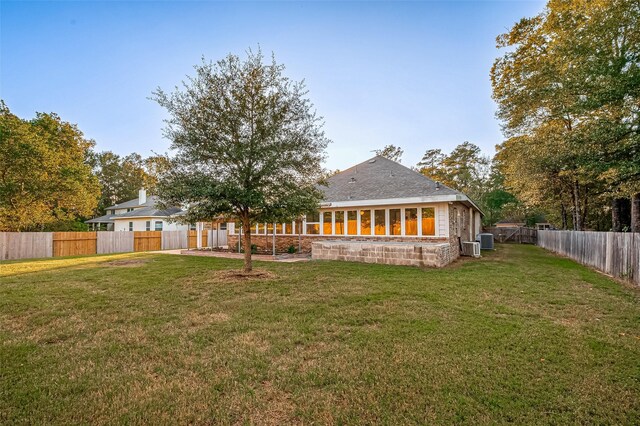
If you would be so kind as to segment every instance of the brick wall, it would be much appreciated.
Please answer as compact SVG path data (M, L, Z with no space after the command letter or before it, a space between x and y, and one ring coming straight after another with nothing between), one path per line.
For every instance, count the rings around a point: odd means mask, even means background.
M399 244L376 242L321 241L312 243L312 254L314 260L335 260L410 266L423 267L442 267L454 260L450 252L450 243L427 243L417 242L413 244Z
M350 236L303 235L300 237L301 253L311 253L312 242L325 241L360 241L365 242L369 241L382 242L403 242L426 243L437 243L448 242L447 238L399 237L390 236L386 237ZM276 252L281 253L286 252L292 244L298 251L299 239L297 235L276 235ZM252 244L256 245L259 252L265 252L272 253L273 235L258 235L252 234ZM230 250L237 250L239 236L230 234L227 238L227 243Z

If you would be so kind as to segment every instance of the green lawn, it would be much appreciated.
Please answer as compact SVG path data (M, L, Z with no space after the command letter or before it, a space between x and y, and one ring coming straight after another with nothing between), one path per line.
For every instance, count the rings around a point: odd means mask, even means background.
M638 424L640 420L640 292L533 246L507 245L479 260L465 260L441 270L337 262L255 263L258 268L272 272L272 278L246 281L228 278L221 270L240 267L239 261L199 257L137 254L0 263L0 424L135 423L140 424L235 423L274 424L437 423Z

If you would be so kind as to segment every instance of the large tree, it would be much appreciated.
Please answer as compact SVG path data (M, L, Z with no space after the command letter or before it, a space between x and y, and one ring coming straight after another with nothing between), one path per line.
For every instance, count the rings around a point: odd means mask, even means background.
M96 207L99 191L97 179L92 174L88 159L94 142L84 138L82 132L74 125L64 121L55 114L38 113L33 120L24 120L11 113L8 107L0 100L0 231L17 231L42 230L64 222L72 222L81 217L88 217Z
M254 223L291 220L302 214L317 210L322 196L317 184L323 174L321 165L328 141L323 132L321 118L316 115L303 82L294 82L284 75L284 66L272 59L270 63L265 63L262 53L249 51L244 59L232 54L214 63L204 61L195 67L195 75L183 82L182 87L168 93L159 88L154 94L154 99L170 113L164 133L172 142L171 147L175 152L171 166L160 178L158 193L166 204L183 205L188 209L184 219L191 222L221 215L236 219L243 227L244 271L251 271L251 230Z
M574 229L584 229L593 209L604 210L612 198L628 197L640 190L640 139L639 135L640 87L640 2L625 0L551 0L540 15L520 20L509 32L498 37L498 47L508 49L495 63L491 74L494 98L498 103L498 117L502 120L506 141L500 148L507 184L519 189L517 194L524 202L554 205L565 215L569 210Z

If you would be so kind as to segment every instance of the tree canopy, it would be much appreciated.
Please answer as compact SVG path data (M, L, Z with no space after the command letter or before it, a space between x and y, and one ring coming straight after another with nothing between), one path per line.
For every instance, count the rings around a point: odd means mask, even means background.
M403 149L394 145L390 144L381 149L378 149L374 151L376 155L384 157L396 162L401 163L401 158L404 152Z
M285 68L272 57L271 63L265 63L263 53L249 51L244 59L232 54L214 63L205 61L195 67L195 75L190 77L170 94L159 88L154 94L154 99L169 112L165 134L175 152L170 168L162 175L158 185L159 194L165 203L186 206L185 220L192 222L222 215L240 221L244 234L245 270L251 270L251 228L254 223L291 220L299 215L317 210L322 194L317 186L322 174L321 166L328 141L323 132L321 118L316 115L303 82L295 82L284 75Z
M155 194L158 176L169 167L170 160L164 156L156 155L145 158L135 153L122 157L110 151L104 151L92 154L91 161L94 173L98 179L101 189L101 194L97 210L99 214L104 214L106 207L126 201L137 198L139 189L144 188L151 194Z
M8 107L0 100L0 231L19 231L42 230L56 223L73 221L78 218L90 216L97 205L99 190L98 180L92 174L88 159L94 143L84 138L82 132L74 125L64 121L55 114L37 113L33 120L24 120L11 113Z
M565 227L570 222L575 229L601 226L597 223L611 198L632 196L640 191L640 2L624 0L551 0L540 15L520 20L509 32L497 37L498 48L506 48L506 53L495 62L491 72L493 95L498 104L498 117L502 122L506 141L499 146L498 159L508 184L524 203L559 212Z

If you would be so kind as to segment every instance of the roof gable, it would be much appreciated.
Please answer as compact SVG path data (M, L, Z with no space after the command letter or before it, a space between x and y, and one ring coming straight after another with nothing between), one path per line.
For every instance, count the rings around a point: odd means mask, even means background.
M364 162L343 171L327 179L328 186L319 188L324 192L324 202L330 202L421 197L441 195L451 195L464 194L436 182L420 173L406 167L396 162L380 156L376 156Z

